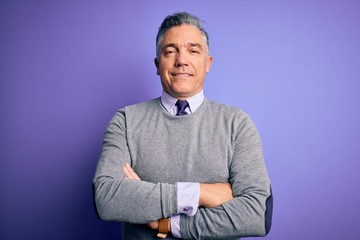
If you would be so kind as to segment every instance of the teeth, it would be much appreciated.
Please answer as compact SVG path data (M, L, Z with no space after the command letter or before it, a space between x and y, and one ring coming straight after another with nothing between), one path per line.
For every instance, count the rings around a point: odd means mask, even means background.
M188 74L173 74L176 76L191 76Z

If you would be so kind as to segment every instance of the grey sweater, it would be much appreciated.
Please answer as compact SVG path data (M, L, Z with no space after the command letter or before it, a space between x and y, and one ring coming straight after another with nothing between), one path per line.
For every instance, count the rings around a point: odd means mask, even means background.
M110 122L105 134L102 151L93 182L94 186L96 207L100 217L105 220L122 222L123 239L156 239L156 232L147 228L146 223L177 214L177 195L176 182L194 182L205 183L228 182L232 185L234 199L216 208L200 208L192 218L182 214L180 222L181 233L184 239L236 239L247 236L265 236L269 230L271 224L272 202L270 183L265 167L259 135L252 121L243 111L205 99L201 106L193 114L182 116L174 116L167 112L161 104L160 97L153 100L126 107L118 111ZM128 162L140 177L142 181L124 179L122 168Z

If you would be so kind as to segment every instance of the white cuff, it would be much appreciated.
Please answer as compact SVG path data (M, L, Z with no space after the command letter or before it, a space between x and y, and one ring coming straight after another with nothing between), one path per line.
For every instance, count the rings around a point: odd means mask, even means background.
M200 189L200 184L198 183L183 182L180 182L176 183L177 188L178 212L179 213L185 214L189 216L194 216L197 211L199 205Z
M171 222L171 232L173 236L173 237L178 238L182 238L182 236L180 230L180 214L178 215L172 216L170 220Z

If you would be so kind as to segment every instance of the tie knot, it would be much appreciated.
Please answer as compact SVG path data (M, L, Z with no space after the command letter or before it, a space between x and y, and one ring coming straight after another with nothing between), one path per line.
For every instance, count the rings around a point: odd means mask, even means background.
M179 116L186 115L188 114L185 110L189 105L187 101L185 100L178 100L175 105L177 106L178 112L176 115Z

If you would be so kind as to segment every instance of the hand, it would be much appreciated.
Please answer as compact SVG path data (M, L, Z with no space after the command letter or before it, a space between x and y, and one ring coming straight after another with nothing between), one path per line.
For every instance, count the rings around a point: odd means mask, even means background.
M147 224L146 224L148 228L155 230L158 230L158 221L155 221L151 222Z
M199 206L208 207L206 208L211 208L219 206L233 199L232 191L231 186L229 183L215 183L211 184L200 184L200 191Z
M138 180L140 181L141 180L139 176L136 173L127 162L123 168L124 173L127 179Z

